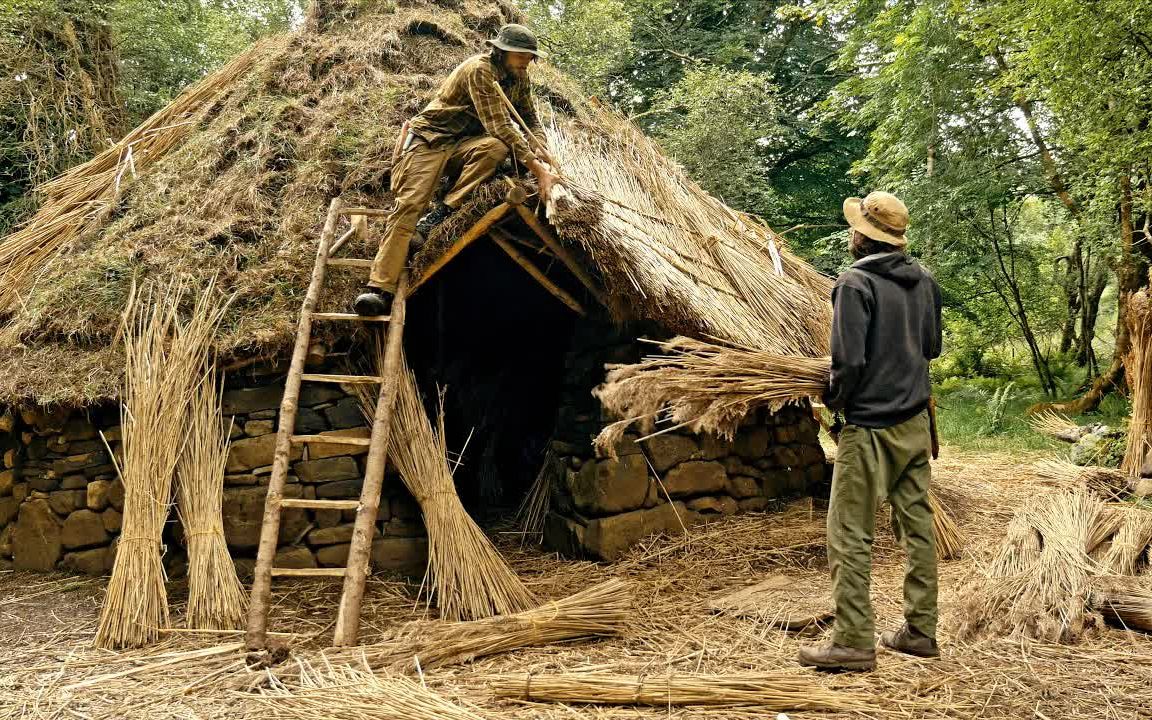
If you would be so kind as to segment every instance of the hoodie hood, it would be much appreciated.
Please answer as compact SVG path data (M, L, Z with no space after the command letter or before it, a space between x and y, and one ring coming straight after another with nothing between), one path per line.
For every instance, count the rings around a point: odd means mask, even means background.
M889 279L905 288L915 287L927 274L917 261L902 252L886 252L867 256L853 263L852 268L857 269Z

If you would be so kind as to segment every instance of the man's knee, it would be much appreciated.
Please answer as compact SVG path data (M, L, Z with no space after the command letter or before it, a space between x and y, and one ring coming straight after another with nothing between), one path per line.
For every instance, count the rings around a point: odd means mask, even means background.
M488 136L479 141L476 150L476 155L485 162L494 166L499 164L505 160L509 154L509 147L495 137Z

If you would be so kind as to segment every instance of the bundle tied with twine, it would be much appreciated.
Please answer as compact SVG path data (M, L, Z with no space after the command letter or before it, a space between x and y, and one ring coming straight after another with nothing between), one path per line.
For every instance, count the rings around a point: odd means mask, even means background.
M753 674L705 675L692 676L626 675L595 672L548 674L518 673L481 677L498 697L535 701L605 705L682 706L753 706L770 711L816 711L869 712L875 709L877 700L874 696L853 692L828 689L803 676Z
M216 304L214 282L200 293L186 319L181 317L179 307L187 292L178 280L162 286L154 285L129 299L124 321L125 367L121 415L123 459L117 466L124 488L123 522L114 566L95 638L96 645L104 648L139 647L156 640L160 630L169 626L161 537L171 501L173 478L184 447L189 404L200 384L213 337L227 304Z
M404 361L402 366L390 437L390 458L394 461L403 481L420 506L429 539L429 556L425 586L429 603L436 602L442 618L450 620L474 619L522 611L535 605L534 598L484 533L468 514L457 495L451 469L448 464L442 401L438 427L434 430L421 400L415 377ZM356 385L356 391L365 417L372 423L375 413L376 398L366 386ZM383 341L378 335L375 350L377 374L383 374Z
M1120 627L1152 633L1152 586L1146 577L1139 578L1116 576L1106 576L1095 579L1092 584L1091 601L1094 607L1098 609L1107 621Z
M484 657L530 647L590 638L617 636L625 630L631 617L632 599L626 582L614 578L562 599L548 602L536 608L515 614L473 621L450 623L424 620L411 622L376 644L324 650L322 659L325 664L342 663L397 673L416 674L423 670L467 662Z
M1149 449L1152 445L1152 303L1145 289L1131 296L1128 301L1126 321L1129 325L1130 347L1124 363L1127 382L1130 390L1131 410L1125 452L1120 468L1132 477L1138 477Z
M228 457L228 434L222 423L220 395L217 389L215 362L204 365L201 381L193 395L188 412L186 444L177 466L178 510L184 529L187 547L189 588L186 620L188 628L207 629L234 629L242 626L247 604L247 596L237 576L224 535L222 514L224 475Z
M821 397L827 388L830 363L828 356L819 358L779 354L706 342L686 337L678 337L666 342L654 343L667 354L646 356L640 363L612 368L603 384L594 391L604 407L624 419L608 425L595 440L597 448L611 455L616 444L632 424L640 423L642 431L651 432L657 419L673 424L667 430L684 427L695 433L707 432L732 439L742 420L752 411L763 406L775 412L787 404Z
M1106 501L1119 500L1128 494L1130 478L1124 471L1113 468L1097 466L1078 466L1066 460L1047 458L1034 463L1035 474L1043 480L1066 489L1082 489Z

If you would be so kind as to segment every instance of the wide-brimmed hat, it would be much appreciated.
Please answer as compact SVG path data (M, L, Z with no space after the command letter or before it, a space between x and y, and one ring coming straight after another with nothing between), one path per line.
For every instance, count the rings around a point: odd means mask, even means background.
M892 245L898 248L904 248L907 244L906 232L909 220L909 213L904 203L894 195L881 191L874 191L862 199L855 197L847 198L843 204L843 213L851 227L874 240Z
M508 52L528 52L541 59L547 55L538 49L538 42L534 33L525 26L517 24L507 24L501 28L496 38L487 40L487 44Z

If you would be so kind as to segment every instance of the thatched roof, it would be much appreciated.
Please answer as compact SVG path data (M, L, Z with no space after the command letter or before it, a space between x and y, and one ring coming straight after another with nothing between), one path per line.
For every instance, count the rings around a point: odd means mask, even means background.
M134 287L152 278L181 274L237 295L216 346L225 360L287 353L314 258L316 240L328 200L339 194L350 204L386 208L391 145L401 123L420 109L445 75L505 22L518 19L506 2L406 0L393 10L348 9L308 21L302 30L262 41L129 137L134 151L130 159L124 144L46 187L41 212L25 230L0 243L0 313L0 401L81 404L116 396L123 361L116 338L121 312ZM706 194L632 125L581 96L572 83L547 66L533 70L551 144L575 197L551 217L557 234L597 270L608 291L645 317L675 331L785 353L826 354L829 281L789 253L767 228ZM331 277L328 295L337 301L353 294L357 279ZM476 214L497 201L496 192L480 192L468 210ZM368 257L372 249L364 245L350 254ZM433 242L418 263L441 246Z

